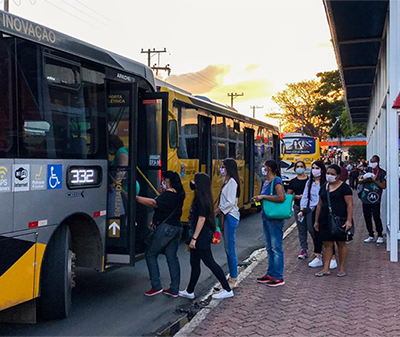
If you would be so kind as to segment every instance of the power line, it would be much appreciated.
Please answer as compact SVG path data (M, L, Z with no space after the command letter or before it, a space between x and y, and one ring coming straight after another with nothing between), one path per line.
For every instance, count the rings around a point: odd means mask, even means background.
M45 2L46 2L62 11L65 13L66 13L87 24L95 28L96 28L95 26L88 22L71 13L56 5L48 0L45 0Z
M76 2L85 7L94 13L110 22L116 25L119 25L105 16L101 14L94 10L90 7L78 0L75 0Z
M208 78L200 73L198 73L196 74L202 77L208 81L209 82L216 86L223 88L222 87L222 86L214 81Z
M233 109L233 100L238 97L244 96L244 95L243 91L241 94L235 93L228 93L228 97L232 98L231 99L231 106Z
M84 11L83 11L69 3L65 0L62 0L62 2L63 2L76 10L93 19L102 24L107 26L108 25L103 22L92 16Z
M197 75L193 73L189 73L187 74L183 74L183 75L188 77L197 82L200 84L204 85L212 89L214 89L220 92L225 94L227 92L220 89L215 87L215 86L208 83L200 78L196 76Z

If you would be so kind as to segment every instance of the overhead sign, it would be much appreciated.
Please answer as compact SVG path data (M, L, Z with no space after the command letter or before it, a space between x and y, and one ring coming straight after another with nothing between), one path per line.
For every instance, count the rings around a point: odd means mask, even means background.
M13 188L12 190L16 192L23 191L29 191L30 183L29 185L30 175L30 165L28 164L15 164L17 165L13 165Z
M120 220L118 219L109 219L108 222L109 223L108 228L108 237L115 238L120 238Z

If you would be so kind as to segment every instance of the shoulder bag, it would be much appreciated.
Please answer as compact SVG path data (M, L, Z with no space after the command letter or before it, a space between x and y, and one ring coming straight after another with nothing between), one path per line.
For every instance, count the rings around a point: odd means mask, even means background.
M284 190L285 198L284 202L280 203L273 202L268 200L263 200L263 210L268 219L288 219L292 217L292 211L293 195L287 195ZM273 196L274 183L275 177L271 183L270 196Z
M331 204L329 188L329 184L327 184L326 193L327 191L328 211L329 209L328 218L328 224L331 235L335 238L341 238L345 237L347 241L351 241L353 239L354 231L354 221L352 218L352 227L347 231L345 230L345 226L344 226L347 220L347 218L341 218L335 215L333 212Z
M154 226L148 226L149 231L148 231L146 235L144 236L143 241L145 244L145 245L149 246L152 244L155 232L156 232L157 228L154 228ZM156 226L159 227L165 223L169 220L179 207L179 204L168 217L159 224Z

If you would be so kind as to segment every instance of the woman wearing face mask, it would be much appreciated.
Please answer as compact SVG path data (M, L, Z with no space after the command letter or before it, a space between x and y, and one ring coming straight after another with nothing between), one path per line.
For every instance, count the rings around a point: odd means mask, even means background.
M236 252L236 232L240 219L240 215L238 205L238 198L240 195L240 183L236 160L229 158L224 160L220 170L221 175L225 177L225 181L221 191L218 208L215 211L215 217L222 213L224 216L224 228L223 233L225 249L228 261L230 275L229 282L230 287L233 288L236 286L238 272L237 268L238 264Z
M293 206L294 210L294 214L297 225L298 232L301 250L300 254L298 256L299 259L306 259L308 256L307 252L308 248L307 237L307 222L302 218L299 219L297 215L300 211L300 201L308 179L308 177L305 173L306 167L305 163L303 161L299 161L294 164L294 169L297 175L295 178L290 181L287 192L289 194L294 194L294 204Z
M284 220L272 219L267 218L264 212L262 211L263 227L266 249L268 253L268 268L265 275L257 279L258 283L266 284L271 287L277 287L285 284L283 277L284 265L283 238L283 234ZM266 173L266 180L263 185L261 195L255 196L254 201L268 200L277 203L283 203L285 199L283 184L280 175L280 171L277 164L274 160L267 160L263 165L263 173ZM271 194L271 183L273 193Z
M180 267L177 253L179 242L183 229L180 219L182 214L182 210L185 194L179 175L175 172L171 171L167 171L162 173L162 183L163 193L155 199L138 196L135 198L140 204L154 208L154 213L152 226L156 229L151 243L146 249L145 256L152 287L149 291L145 292L145 296L153 296L163 292L166 296L178 297L179 286L180 282ZM159 268L157 258L164 251L169 269L171 279L170 288L163 290L160 280Z
M312 168L309 181L308 179L305 189L300 202L300 211L297 216L301 219L304 218L307 228L313 238L315 258L308 264L308 266L314 268L323 266L322 253L322 247L323 245L320 233L314 229L313 225L315 221L316 211L316 206L318 205L319 197L319 192L326 181L326 169L324 163L321 161L316 161L312 164ZM337 267L337 262L333 259L331 262L331 270Z
M345 227L346 231L350 229L352 225L353 209L353 198L351 189L348 185L339 180L341 170L338 165L332 165L328 168L326 178L328 183L326 188L322 188L319 193L320 197L316 212L316 218L314 226L316 230L320 231L322 239L324 242L324 260L323 269L314 275L320 277L330 275L329 265L333 251L335 241L338 247L339 259L339 270L337 274L338 277L346 276L345 268L348 252L346 241L346 235L344 232L342 237L333 237L329 229L328 220L329 211L328 206L327 192L329 195L333 214L340 218L346 218Z
M197 173L194 178L190 183L191 189L195 191L195 196L191 207L189 220L190 224L190 229L193 234L189 244L190 250L191 275L189 284L186 290L179 292L179 296L191 299L195 298L194 290L200 275L200 266L201 260L209 268L219 281L223 287L222 291L212 296L213 298L220 299L231 297L234 295L225 276L223 271L213 258L211 248L211 241L216 228L215 223L213 198L211 188L211 181L208 175L204 173Z

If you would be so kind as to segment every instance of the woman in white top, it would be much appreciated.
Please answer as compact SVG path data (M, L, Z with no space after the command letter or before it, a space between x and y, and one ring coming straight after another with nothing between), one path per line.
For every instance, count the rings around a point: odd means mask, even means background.
M221 173L225 178L225 182L222 188L218 207L215 212L216 216L222 213L225 217L224 224L224 244L229 266L230 277L228 281L231 288L235 288L238 274L238 264L236 252L236 230L239 224L240 216L238 205L238 198L240 195L240 183L236 160L229 158L224 160L220 169Z

